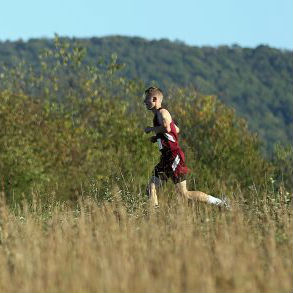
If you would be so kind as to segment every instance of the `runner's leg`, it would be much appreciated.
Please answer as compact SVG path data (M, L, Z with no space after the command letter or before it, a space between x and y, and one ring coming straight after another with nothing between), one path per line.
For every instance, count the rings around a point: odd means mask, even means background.
M222 200L212 196L200 191L188 191L187 188L186 184L186 180L183 181L175 184L176 192L177 192L186 199L199 201L209 203L209 204L220 205L222 204Z
M157 193L158 189L162 186L162 182L159 177L153 176L152 176L148 185L147 190L148 195L150 200L151 206L156 207L158 206L158 200Z

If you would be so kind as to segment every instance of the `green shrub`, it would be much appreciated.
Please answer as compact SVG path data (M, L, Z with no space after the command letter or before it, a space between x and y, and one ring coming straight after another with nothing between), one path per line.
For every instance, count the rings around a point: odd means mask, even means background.
M54 194L61 199L73 199L81 195L86 190L96 197L109 200L113 194L112 189L117 187L128 192L122 197L130 202L143 194L150 174L159 157L156 146L148 142L148 136L144 134L143 129L152 122L152 115L146 111L142 102L143 82L124 79L121 71L122 65L116 63L116 55L109 62L94 66L83 62L84 50L78 46L72 47L56 38L54 50L47 50L40 58L42 72L33 72L30 66L22 65L5 73L3 83L7 88L0 93L0 170L2 189L8 198L18 198L34 189L41 189L47 191L41 194ZM173 88L165 99L173 116L179 121L181 143L187 157L187 163L191 171L189 179L195 178L198 187L210 192L218 192L224 189L231 190L239 186L246 188L254 184L261 186L271 175L272 167L261 155L259 142L256 136L248 131L245 121L236 117L234 110L226 107L213 96L203 96L191 89Z

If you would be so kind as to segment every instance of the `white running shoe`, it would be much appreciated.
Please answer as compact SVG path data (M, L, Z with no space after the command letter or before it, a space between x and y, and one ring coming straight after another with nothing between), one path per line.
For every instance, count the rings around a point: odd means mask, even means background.
M231 205L230 205L228 200L225 196L223 199L222 197L222 202L219 206L224 208L228 210L231 210Z

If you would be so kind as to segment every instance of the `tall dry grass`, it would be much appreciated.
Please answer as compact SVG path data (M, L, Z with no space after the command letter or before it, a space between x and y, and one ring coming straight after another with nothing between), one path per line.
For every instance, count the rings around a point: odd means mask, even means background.
M293 258L292 253L293 243L292 206L281 200L276 204L266 199L247 204L234 203L232 211L228 212L200 204L187 205L175 199L161 199L160 209L151 211L142 204L130 214L117 196L113 202L99 203L89 198L85 198L75 205L48 202L46 207L36 199L30 204L23 202L21 206L9 207L1 199L0 262L0 292L7 292L292 292L293 272Z

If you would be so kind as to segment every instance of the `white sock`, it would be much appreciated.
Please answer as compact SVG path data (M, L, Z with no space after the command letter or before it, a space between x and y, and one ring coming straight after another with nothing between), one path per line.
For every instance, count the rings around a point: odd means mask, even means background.
M210 204L219 205L222 203L222 200L217 198L210 195L209 194L207 202Z

